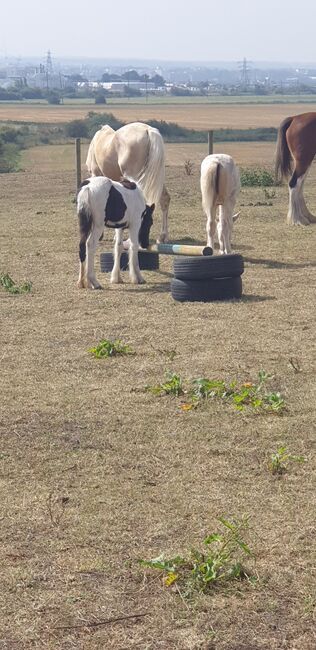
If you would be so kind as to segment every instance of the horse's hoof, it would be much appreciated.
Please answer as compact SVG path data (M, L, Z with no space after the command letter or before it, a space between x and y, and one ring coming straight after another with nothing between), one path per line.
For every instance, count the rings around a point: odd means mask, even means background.
M91 280L86 280L85 282L85 286L87 289L96 290L102 289L102 287L99 283L99 282Z
M111 284L123 284L123 281L121 277L117 277L119 278L111 278L110 281Z
M157 244L162 243L167 243L168 241L168 235L163 233L157 238L156 242Z
M301 217L299 221L296 222L296 225L303 226L309 226L310 224L310 223L309 219L305 217Z
M287 223L290 225L299 226L309 226L311 222L305 216L301 216L298 218L293 219L292 217L288 217L287 219Z
M145 284L146 282L144 278L142 277L138 278L132 278L131 281L132 284Z

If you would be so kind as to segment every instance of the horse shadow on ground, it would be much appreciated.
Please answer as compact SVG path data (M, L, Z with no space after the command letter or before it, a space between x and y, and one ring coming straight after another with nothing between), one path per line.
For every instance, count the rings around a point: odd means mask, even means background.
M268 295L269 296L264 296L253 294L243 294L241 298L237 300L239 301L237 302L246 303L255 303L269 301L275 301L277 297Z
M244 262L256 265L262 265L274 269L285 269L289 270L294 269L298 269L311 268L316 267L316 262L302 262L296 263L286 262L282 262L278 260L273 260L269 259L259 258L244 257Z
M253 248L255 247L242 244L238 244L238 248L237 246L235 250L234 244L232 244L232 254L237 253L238 253L241 251L250 251L255 249Z
M145 285L141 285L140 284L141 288L138 295L142 295L144 293L170 293L170 284L166 282L167 283L151 283L147 282ZM124 289L124 291L129 292L135 292L135 288L130 287L129 288L127 284Z
M169 279L172 280L170 279L174 278L174 274L171 272L163 271L159 269L158 268L157 273L160 275L164 276Z
M243 294L241 298L235 299L229 299L217 301L208 301L212 303L217 302L229 302L233 301L237 303L256 303L268 301L275 301L277 297L268 295L265 296L253 294ZM171 290L169 282L159 283L153 283L147 282L146 285L141 285L141 288L139 292L140 297L144 293L171 293ZM136 287L130 287L126 284L123 291L130 292L134 292ZM174 275L166 273L165 275L169 276L171 279Z

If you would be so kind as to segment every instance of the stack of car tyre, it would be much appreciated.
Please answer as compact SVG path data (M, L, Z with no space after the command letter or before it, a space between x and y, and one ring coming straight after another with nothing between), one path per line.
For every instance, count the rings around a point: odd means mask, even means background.
M238 254L231 254L229 255L209 256L183 257L179 256L174 259L174 277L171 282L171 294L174 299L182 302L189 301L212 302L210 301L236 299L242 297L242 280L241 276L244 271L244 262L242 256Z
M138 254L139 264L140 270L155 270L159 269L159 254L156 252L149 252L139 251ZM113 268L114 262L114 257L112 252L105 252L100 254L100 268L101 272L111 272ZM124 251L121 255L120 262L120 267L123 271L128 269L128 252Z

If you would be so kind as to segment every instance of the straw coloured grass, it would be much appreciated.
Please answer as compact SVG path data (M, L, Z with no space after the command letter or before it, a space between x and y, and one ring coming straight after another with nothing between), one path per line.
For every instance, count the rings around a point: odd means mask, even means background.
M275 103L264 103L257 97L252 101L248 98L218 98L218 103L211 98L189 98L163 98L167 101L155 100L146 102L134 100L109 101L106 106L99 106L88 102L66 102L60 105L51 105L44 103L0 103L0 121L12 120L13 121L58 124L85 118L89 111L104 113L106 110L114 113L116 118L126 121L147 121L153 119L158 119L177 123L188 128L201 129L239 128L244 129L262 127L278 127L284 117L315 110L315 97L312 102L309 96L305 101L298 97L293 97L291 102L288 98L275 98Z
M173 258L161 255L159 272L144 272L147 284L134 287L124 272L124 285L110 286L108 276L97 271L105 290L97 292L77 289L78 237L74 206L75 172L48 164L43 150L45 174L40 171L39 148L33 168L30 155L26 172L1 177L1 269L17 280L28 278L33 290L15 297L1 288L1 348L0 459L1 536L0 649L103 650L311 650L315 647L315 540L314 463L316 402L315 353L316 227L292 228L286 225L287 187L277 187L269 205L254 205L264 198L262 188L243 188L237 207L243 211L234 227L233 248L244 256L243 297L238 301L205 304L174 303L169 290ZM195 589L192 598L186 599L180 582L166 585L158 573L139 564L140 559L188 557L192 548L202 552L201 541L219 530L219 520L249 522L251 557L245 561L248 579L217 581L215 589ZM154 396L143 387L157 385L168 372L189 382L200 377L242 383L253 382L262 367L272 378L268 389L283 396L287 407L280 417L250 409L224 408L221 399L210 399L205 406L182 413L170 395ZM184 159L167 167L167 185L172 195L170 229L172 240L205 242L205 223L200 204L198 166L189 177L183 168ZM127 342L136 353L97 361L88 350L102 340ZM305 462L287 462L285 472L271 472L269 461L282 447ZM315 169L306 184L306 203L316 212ZM98 251L112 247L112 233L107 233ZM159 232L160 213L156 211L153 236Z

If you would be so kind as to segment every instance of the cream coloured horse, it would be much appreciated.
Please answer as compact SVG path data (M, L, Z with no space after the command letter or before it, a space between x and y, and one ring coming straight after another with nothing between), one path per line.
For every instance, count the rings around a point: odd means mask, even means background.
M123 126L115 131L108 125L103 126L94 136L90 144L87 156L86 165L91 176L105 176L115 181L119 181L122 176L136 182L142 191L147 204L159 203L162 211L162 230L157 242L164 242L168 240L168 213L170 197L165 185L165 164L164 145L162 137L158 130L146 124L135 122Z
M239 171L231 156L224 154L213 154L208 156L202 161L200 182L203 208L207 218L207 224L206 228L207 238L207 246L214 248L214 239L217 226L218 240L221 254L230 254L233 223L238 218L239 213L233 214L236 200L240 190L240 178Z

